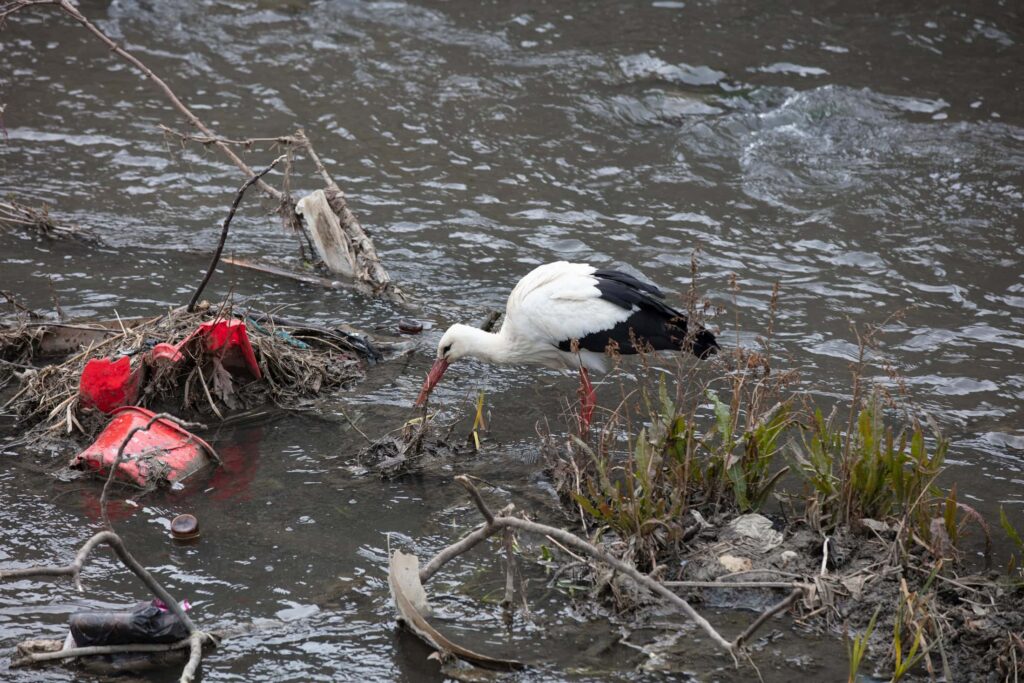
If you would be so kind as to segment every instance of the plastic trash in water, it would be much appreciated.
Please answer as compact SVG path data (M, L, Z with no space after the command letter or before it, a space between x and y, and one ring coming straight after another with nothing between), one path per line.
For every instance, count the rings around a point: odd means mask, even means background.
M82 372L79 383L79 396L83 405L95 408L105 413L109 414L119 407L132 404L137 401L142 369L131 367L131 360L127 355L119 358L96 358L89 360Z
M208 443L172 422L158 419L148 430L136 432L126 446L120 463L115 474L116 479L142 487L149 487L181 481L207 465L211 457L216 458L216 453ZM105 477L116 460L118 450L130 431L137 426L144 426L155 414L140 407L128 406L117 409L112 420L91 445L73 458L69 467L94 471Z
M261 378L262 374L250 342L245 323L237 319L206 321L178 344L157 343L149 353L149 357L154 360L178 363L184 358L183 349L197 339L203 341L198 351L218 358L228 370L235 372L247 372L257 379Z
M189 631L185 624L158 599L148 602L140 602L128 610L84 612L75 613L69 618L70 636L75 646L82 647L108 645L144 644L166 644L178 642L189 636ZM186 600L180 604L186 612L191 607Z
M183 348L199 339L201 344L196 352L217 358L232 374L246 373L259 380L262 374L249 339L245 323L237 319L207 321L202 324L178 344L158 343L146 354L147 361L177 363L184 359ZM79 383L79 393L82 404L110 414L120 407L134 404L137 400L144 367L141 363L134 368L128 355L117 358L96 358L89 361L83 370Z

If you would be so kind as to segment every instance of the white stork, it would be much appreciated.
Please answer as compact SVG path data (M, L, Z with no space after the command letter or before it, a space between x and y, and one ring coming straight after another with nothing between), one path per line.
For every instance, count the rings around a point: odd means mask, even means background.
M452 362L467 356L493 363L536 364L562 370L580 368L581 429L586 430L596 403L587 371L605 372L609 347L620 354L635 354L642 350L678 350L687 348L702 360L719 349L713 334L702 327L688 336L686 315L664 303L664 296L658 288L622 272L597 269L587 264L560 261L539 266L523 277L510 293L501 330L493 333L462 324L452 325L443 335L438 346L436 359L426 378L415 405L422 405Z

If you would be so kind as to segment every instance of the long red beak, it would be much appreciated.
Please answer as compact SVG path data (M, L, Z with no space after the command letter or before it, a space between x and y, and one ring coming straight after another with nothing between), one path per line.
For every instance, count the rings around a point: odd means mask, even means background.
M444 359L437 359L431 368L425 380L420 393L414 405L418 407L424 404L429 395L440 380L449 366L449 362Z

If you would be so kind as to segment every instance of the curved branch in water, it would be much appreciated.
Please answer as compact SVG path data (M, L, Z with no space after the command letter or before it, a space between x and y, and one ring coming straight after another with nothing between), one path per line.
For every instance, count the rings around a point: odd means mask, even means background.
M247 180L239 189L236 194L223 224L219 241L207 271L204 277L186 308L189 313L193 312L196 305L202 293L212 276L220 259L226 240L230 224L236 212L247 189L255 183L260 182L263 176L270 172L278 163L285 159L287 155L281 155L263 169Z

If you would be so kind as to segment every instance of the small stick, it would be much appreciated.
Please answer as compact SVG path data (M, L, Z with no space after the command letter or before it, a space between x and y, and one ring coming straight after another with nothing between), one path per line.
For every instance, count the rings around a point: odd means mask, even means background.
M478 509L485 519L489 527L495 525L495 517L482 498L479 491L466 475L458 475L454 479L466 489Z
M506 581L504 597L502 601L502 605L509 609L513 605L514 599L514 576L515 570L513 544L513 532L511 528L506 527L504 531L504 547L506 558Z
M809 584L797 582L766 581L762 582L754 581L739 581L735 582L717 581L664 581L663 585L670 587L685 588L771 588L775 589L782 588L798 588Z
M422 584L426 584L441 567L452 559L470 550L499 531L499 527L490 527L486 525L481 525L460 540L444 548L427 563L420 571L419 577ZM510 504L500 511L500 515L508 515L514 510L514 506Z
M734 647L739 648L767 621L776 614L785 610L799 598L803 595L803 590L799 588L795 588L787 597L775 605L766 610L756 619L733 641Z
M226 240L230 224L236 212L247 189L255 183L259 181L279 163L285 159L287 155L280 155L266 167L245 181L236 194L226 217L224 221L219 241L214 253L207 271L204 277L189 303L186 311L192 313L202 293L212 276L220 259Z
M171 128L163 124L158 124L157 128L168 135L172 135L179 138L182 143L190 141L205 145L220 143L247 147L251 147L258 142L263 142L288 145L296 145L296 140L290 136L268 137L257 137L242 139L233 139L203 135L201 136L182 132Z
M172 651L190 647L193 640L192 635L174 643L162 644L138 644L106 645L70 648L52 652L29 653L22 657L11 661L10 668L17 668L42 662L73 658L98 655L141 652L151 653Z
M222 414L215 404L206 382L202 370L201 363L196 363L196 369L199 376L200 382L210 406L219 419L223 422L224 418Z
M196 631L189 637L190 655L188 661L185 666L179 679L179 683L192 683L201 661L203 643L209 637L212 641L212 637L205 633Z
M560 543L555 539L550 536L546 536L547 539L564 552L573 558L577 561L585 564L585 559L573 552Z

